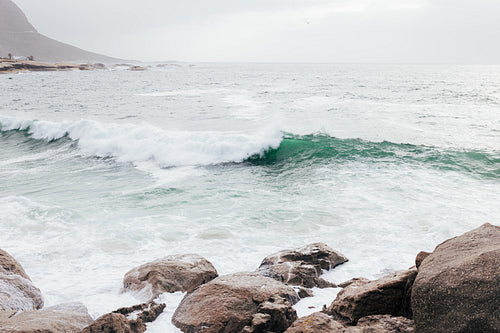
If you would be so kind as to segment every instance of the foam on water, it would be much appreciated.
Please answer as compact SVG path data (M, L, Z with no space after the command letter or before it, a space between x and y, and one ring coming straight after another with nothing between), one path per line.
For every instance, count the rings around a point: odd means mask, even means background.
M265 256L287 248L300 247L313 242L325 242L351 259L323 276L336 284L354 277L375 278L413 265L415 255L422 250L430 251L442 241L487 222L496 223L500 214L498 105L499 67L446 67L318 65L224 65L202 64L137 73L122 71L32 73L0 77L2 96L0 103L0 246L17 258L44 295L47 306L70 301L83 301L94 317L140 302L129 294L120 294L124 274L131 268L170 254L198 253L212 262L220 274L255 270ZM147 328L152 332L179 332L170 324L170 317L183 294L162 295L168 310ZM295 307L302 316L331 303L337 289L315 290L315 298L301 300Z
M32 138L52 141L67 136L73 140L77 140L80 148L84 153L101 157L114 157L121 162L136 162L153 161L162 167L197 165L206 165L230 162L240 162L253 155L260 155L270 148L277 148L281 141L281 131L275 126L261 130L257 133L219 132L203 132L172 130L165 130L146 123L140 125L128 123L117 124L113 123L104 124L100 122L89 120L55 122L32 120L15 120L8 118L0 118L0 127L2 131L16 130L27 131Z
M146 93L139 94L139 96L150 97L160 97L183 96L198 96L206 94L223 94L228 92L232 90L220 88L221 89L214 88L216 89L194 89L182 90L182 89L171 91L156 92Z

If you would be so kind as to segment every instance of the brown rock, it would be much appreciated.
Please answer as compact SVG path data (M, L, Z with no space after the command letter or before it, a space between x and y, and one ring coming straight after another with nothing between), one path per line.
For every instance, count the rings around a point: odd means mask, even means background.
M76 306L73 304L63 304L55 307L51 307L37 311L26 311L22 312L10 311L4 311L0 312L0 332L11 333L73 333L80 332L86 326L92 323L93 320L88 313L86 308L82 305Z
M32 280L29 277L25 272L20 263L15 260L10 254L5 251L1 249L0 250L0 268L3 268L4 272L0 269L0 273L11 274L18 275L28 280Z
M147 328L141 323L140 328L136 326L132 327L130 321L124 315L117 313L109 313L98 318L94 323L89 326L85 327L80 333L127 333L144 332Z
M431 253L423 251L422 251L418 253L415 259L415 264L417 269L419 268L423 260L428 257Z
M340 323L336 321L331 317L324 313L320 312L316 312L308 316L303 317L294 322L286 331L285 333L342 333L344 330L344 326Z
M241 332L244 328L246 332L257 332L264 327L270 332L283 331L296 319L296 312L291 306L299 300L298 296L292 288L272 279L253 273L238 273L219 277L200 286L192 292L186 295L173 315L172 322L184 332Z
M39 289L34 286L31 281L18 275L14 275L4 274L0 272L0 310L30 311L40 309L42 308L44 303L42 295Z
M377 280L367 282L361 280L351 284L338 293L336 298L331 305L327 308L326 312L337 318L347 321L352 324L356 323L359 319L366 316L379 314L404 315L410 316L409 301L410 291L411 285L418 271L414 268L409 270L397 272Z
M303 298L315 296L313 294L313 290L308 288L304 288L300 287L298 290L298 294L301 299Z
M443 332L500 332L500 227L489 224L485 224L480 227L464 234L441 243L421 264L412 291L412 305L417 332L425 333L430 332L436 333Z
M258 309L258 313L254 314L252 318L251 325L244 327L243 332L249 333L280 332L284 332L297 318L296 311L291 307L289 302L280 297L278 298L272 298L268 301L261 303Z
M124 281L124 291L132 291L150 301L159 295L166 292L186 291L190 292L200 285L209 281L217 277L218 273L212 264L204 258L195 254L186 254L182 255L173 255L142 265L131 270L125 274Z
M343 333L409 333L413 333L415 329L413 321L407 318L403 317L393 317L389 315L375 315L361 318L358 322L356 326L346 327Z
M262 262L257 272L264 276L269 277L290 285L302 286L307 288L318 287L323 288L332 287L336 287L336 285L319 277L322 273L322 270L329 270L349 260L340 253L336 252L327 245L323 243L313 243L302 248L291 250L285 250L266 257Z
M154 321L163 311L166 304L146 303L134 306L122 308L100 317L92 324L84 328L80 333L141 333L146 331L146 323Z
M293 324L285 333L414 333L414 325L413 321L404 317L392 317L389 315L377 315L364 317L359 320L356 326L350 326L334 320L332 317L320 312L316 312L309 316L303 317L294 322Z
M354 283L363 282L368 282L371 280L361 277L357 277L359 278L353 278L341 283L336 286L343 288L344 288Z

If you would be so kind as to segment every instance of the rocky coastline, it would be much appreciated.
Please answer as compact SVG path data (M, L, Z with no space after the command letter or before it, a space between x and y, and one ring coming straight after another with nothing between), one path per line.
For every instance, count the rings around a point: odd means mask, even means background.
M118 309L94 320L81 303L71 303L45 308L40 290L34 286L21 265L7 252L0 250L0 331L12 333L59 332L79 332L83 333L104 332L133 333L146 331L146 323L154 321L164 310L165 304L158 303L157 297L166 292L182 291L187 293L172 316L172 323L183 332L303 333L308 332L324 333L413 332L421 333L440 332L500 332L500 227L487 224L439 244L432 253L422 252L416 255L415 266L374 280L355 278L337 285L320 277L323 271L334 269L349 259L323 243L314 243L298 249L280 251L265 258L255 272L243 272L219 276L214 266L204 258L195 254L171 255L134 268L124 275L122 293L132 293L142 303L131 307ZM300 319L292 306L302 298L312 296L312 287L325 288L337 287L342 289L329 305L325 304L322 310Z
M58 63L49 63L30 60L20 60L5 58L0 58L0 73L8 73L28 71L64 71L79 70L83 71L108 69L109 67L102 63L81 63L83 64L62 62ZM115 64L110 66L111 68L120 67L133 71L142 71L147 70L147 67L129 64Z

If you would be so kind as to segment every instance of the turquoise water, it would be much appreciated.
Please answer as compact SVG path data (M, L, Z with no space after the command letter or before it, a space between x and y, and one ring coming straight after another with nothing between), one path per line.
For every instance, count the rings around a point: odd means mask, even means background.
M487 222L498 224L500 209L500 67L462 66L340 65L179 64L144 72L112 71L29 73L0 76L0 246L19 259L50 305L68 301L83 301L94 316L137 301L132 296L119 294L124 273L135 266L168 254L196 252L213 262L220 273L254 270L266 255L282 249L323 241L346 255L351 260L325 276L336 283L358 275L372 278L410 266L420 250L432 250L439 242Z

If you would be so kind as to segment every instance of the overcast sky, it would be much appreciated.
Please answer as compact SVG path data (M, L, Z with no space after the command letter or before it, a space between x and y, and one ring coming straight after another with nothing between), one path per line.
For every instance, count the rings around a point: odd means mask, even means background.
M149 61L158 60L244 62L309 62L456 63L474 63L485 64L500 63L500 0L207 0L15 0L39 32L56 39L88 50L120 58Z

